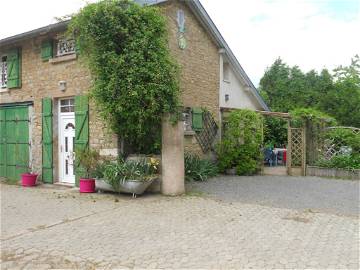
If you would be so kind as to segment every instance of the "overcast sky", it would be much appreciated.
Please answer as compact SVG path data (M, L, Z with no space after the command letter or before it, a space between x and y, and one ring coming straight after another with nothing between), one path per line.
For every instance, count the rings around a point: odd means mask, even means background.
M360 53L360 0L218 0L200 0L237 57L239 61L256 86L265 71L279 56L290 65L298 65L305 71L312 69L320 70L325 67L331 69L341 64L349 64L351 57ZM83 0L2 0L1 10L10 12L2 12L0 19L0 39L50 24L55 22L54 17L76 12L81 7L87 2Z

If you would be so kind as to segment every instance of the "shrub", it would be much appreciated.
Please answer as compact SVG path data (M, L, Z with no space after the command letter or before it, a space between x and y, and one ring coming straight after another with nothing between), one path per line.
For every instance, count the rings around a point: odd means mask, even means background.
M76 151L76 162L78 163L80 171L83 171L83 175L80 176L87 178L95 177L97 173L97 169L99 165L99 154L96 150L92 150L92 149L87 148L85 149Z
M262 130L263 120L262 116L251 110L237 110L230 113L225 126L224 135L222 141L217 147L217 151L219 162L219 170L224 171L227 169L236 168L238 175L252 175L259 171L262 160L262 154L261 147L263 139Z
M350 170L356 169L360 169L360 154L354 154L352 155L339 155L335 156L329 160L319 160L316 164L317 166L329 168L349 169Z
M218 175L218 168L216 164L212 161L207 159L200 159L200 157L199 156L194 154L186 153L184 163L185 161L185 179L189 181L203 181L207 180L207 179L215 176Z
M121 136L134 153L145 153L158 152L161 126L161 118L165 113L176 114L180 103L179 96L179 77L178 66L169 51L166 19L157 7L149 6L142 7L133 1L125 0L106 0L86 5L80 12L73 17L69 26L68 35L75 35L76 41L80 49L80 57L89 69L93 78L90 93L101 114L115 133Z

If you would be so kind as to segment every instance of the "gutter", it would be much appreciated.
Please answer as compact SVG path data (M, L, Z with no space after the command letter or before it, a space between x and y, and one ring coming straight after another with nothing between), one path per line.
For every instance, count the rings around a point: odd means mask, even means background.
M66 30L67 26L70 21L71 20L68 20L64 21L48 25L48 26L43 27L23 33L13 36L5 38L0 40L0 47L14 44L15 43L28 39L34 38L34 37L48 34L52 32L56 32Z

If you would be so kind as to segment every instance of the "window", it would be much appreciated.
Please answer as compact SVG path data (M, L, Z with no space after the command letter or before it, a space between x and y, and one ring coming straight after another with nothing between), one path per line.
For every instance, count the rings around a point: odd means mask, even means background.
M191 108L188 107L184 109L183 114L184 125L184 129L185 133L187 131L193 131L192 126L192 117Z
M6 88L7 86L7 56L2 56L1 58L1 62L0 69L1 75L0 80L1 88Z
M61 113L74 112L74 99L62 99L64 100L60 100L60 111Z
M57 43L57 56L62 56L72 54L74 54L76 50L76 46L75 39L59 39Z

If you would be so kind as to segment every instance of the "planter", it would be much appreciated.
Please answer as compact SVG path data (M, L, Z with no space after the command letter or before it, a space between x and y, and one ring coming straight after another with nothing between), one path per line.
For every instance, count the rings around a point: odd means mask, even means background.
M338 178L343 179L360 180L360 170L348 170L344 169L328 168L313 166L307 166L306 175L309 176L317 176L321 177Z
M95 182L96 190L112 192L116 192L114 188L104 180L102 179L96 179Z
M81 178L80 179L79 183L80 193L94 193L95 191L95 179L91 179Z
M144 193L147 188L157 179L157 177L155 178L149 179L148 181L128 180L120 184L119 188L119 192L133 194L134 198L136 195L140 195ZM105 191L116 192L116 190L109 184L104 180L102 179L96 179L96 189L99 190Z
M26 187L34 186L36 185L36 181L38 176L37 174L25 173L21 175L22 186L28 186Z
M150 179L147 181L128 180L122 183L120 183L120 192L129 193L133 194L133 196L143 194L145 191L152 183L156 178L152 178L154 179Z

